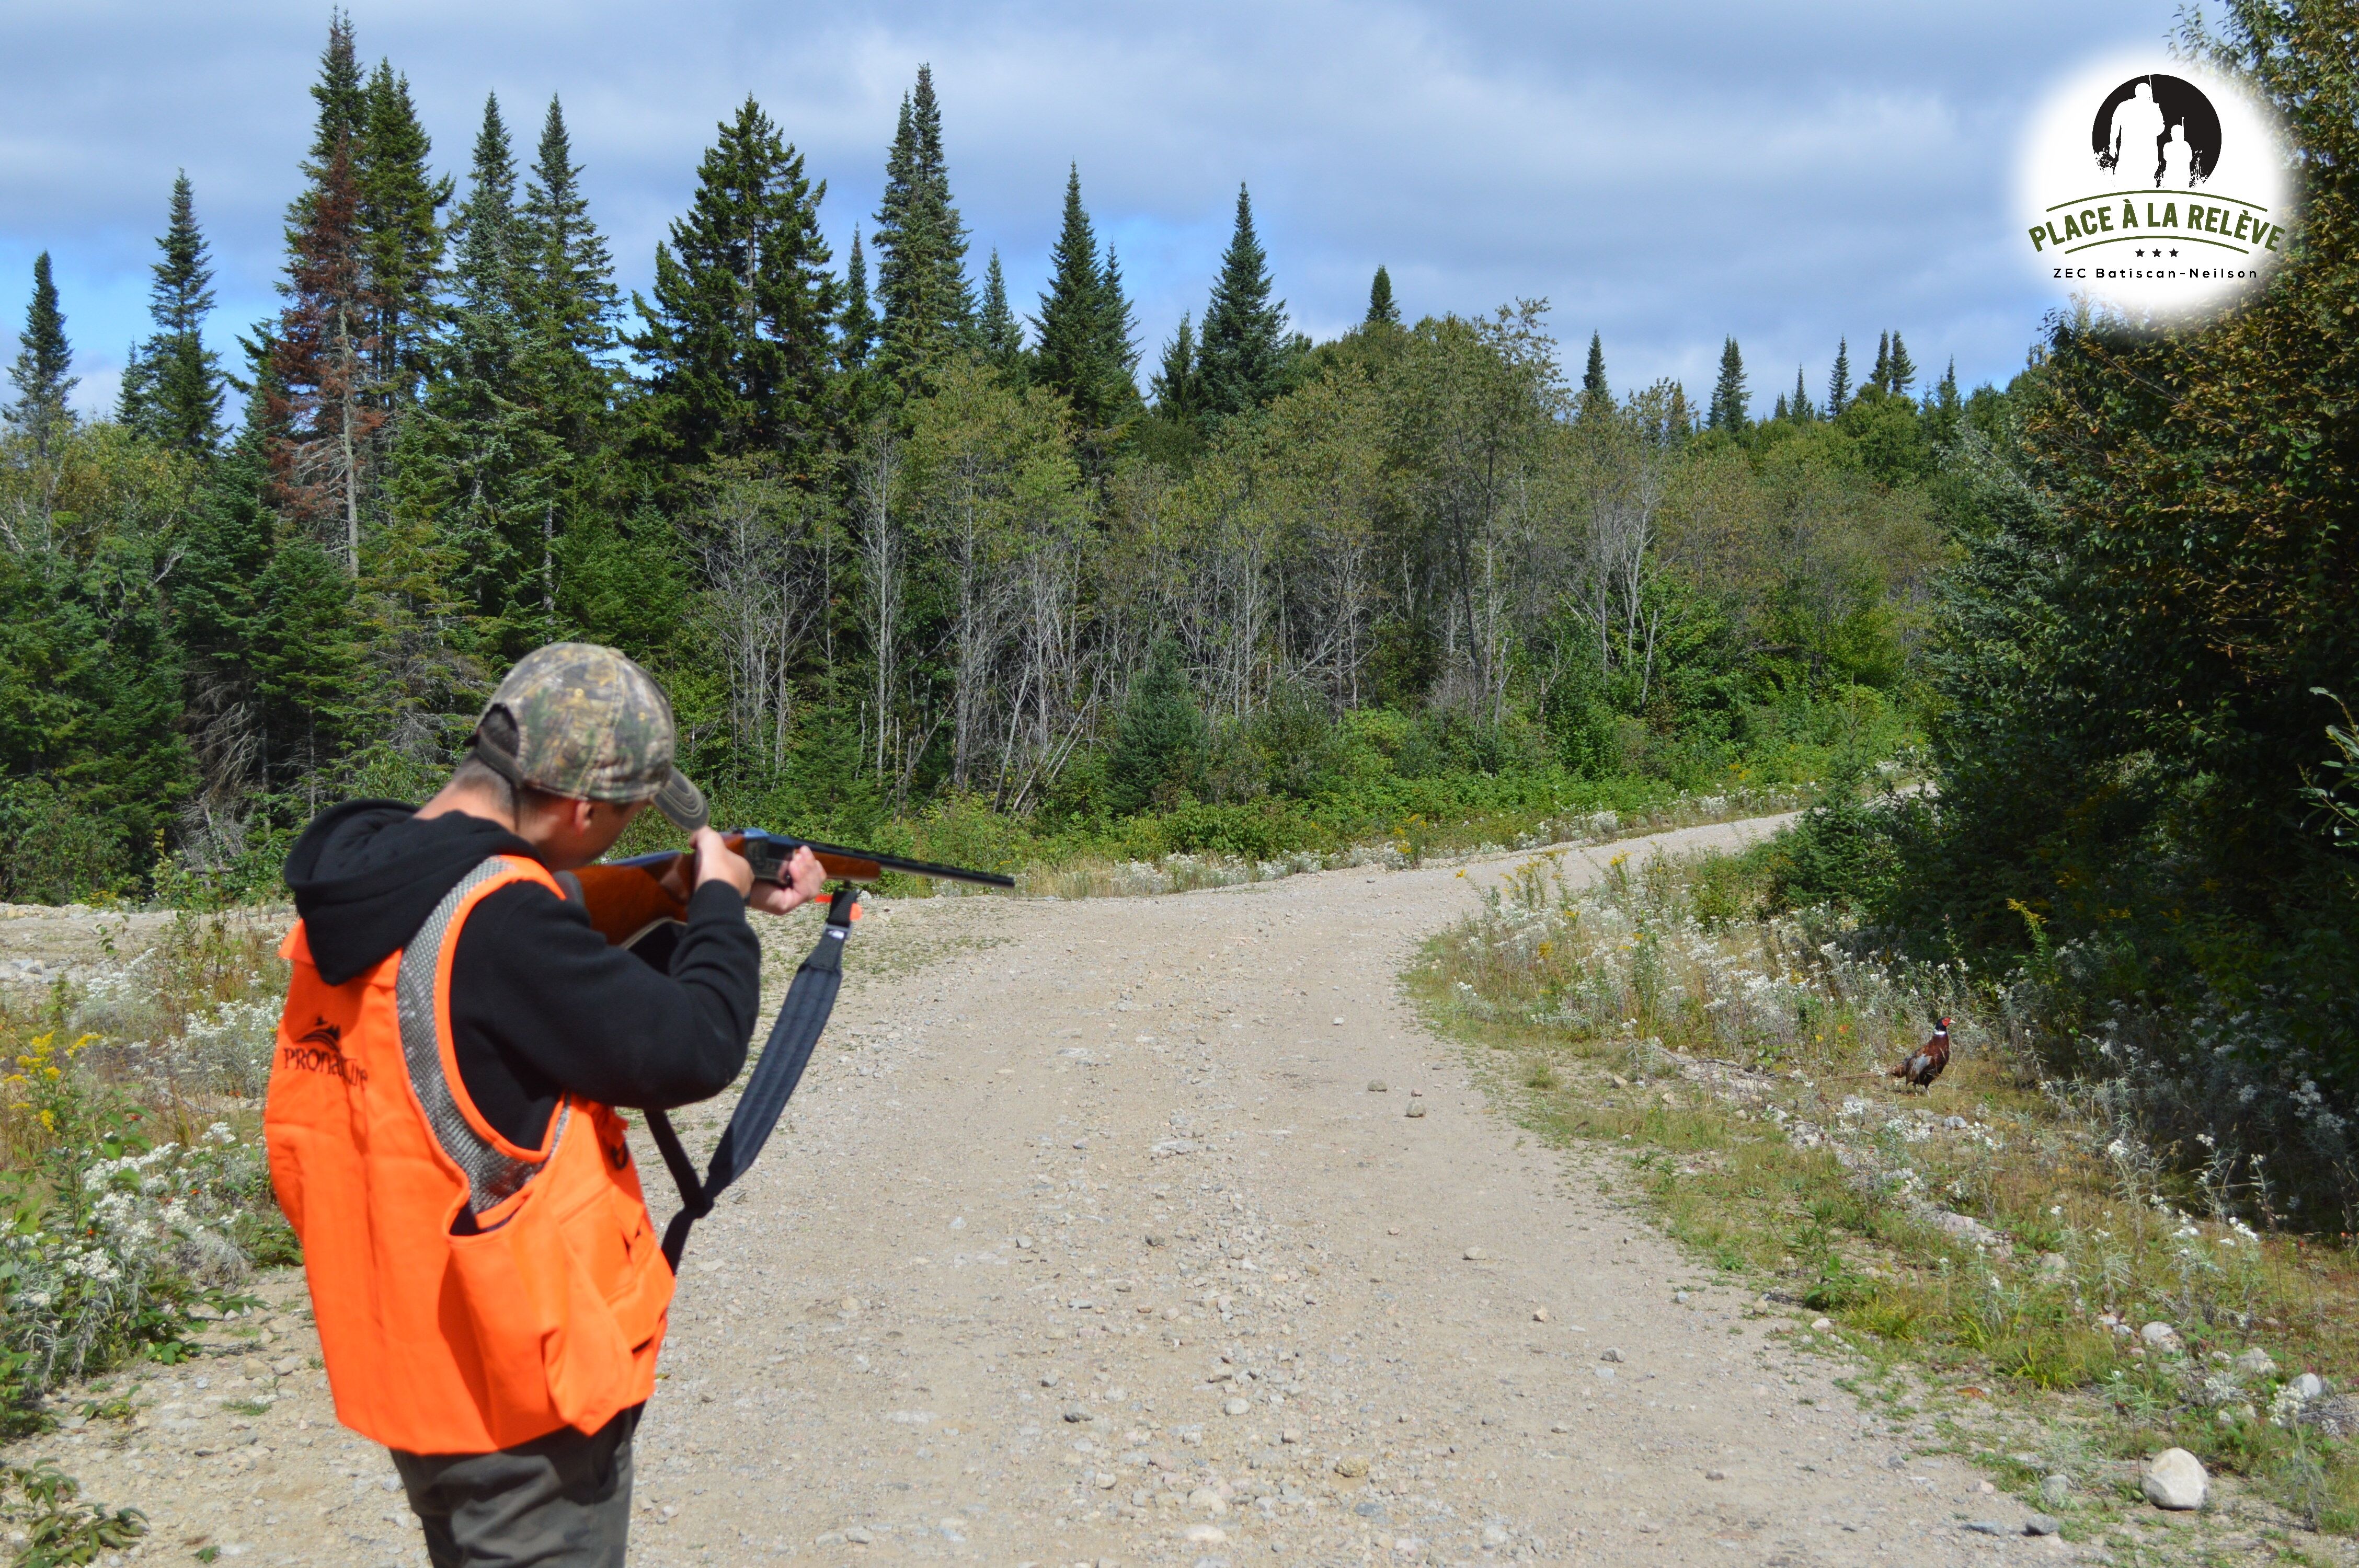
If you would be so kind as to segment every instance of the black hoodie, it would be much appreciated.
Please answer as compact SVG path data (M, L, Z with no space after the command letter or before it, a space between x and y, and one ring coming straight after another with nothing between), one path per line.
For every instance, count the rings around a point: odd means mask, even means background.
M725 1089L743 1067L758 1006L759 946L736 891L717 881L698 889L690 901L686 928L668 976L603 940L581 906L533 883L508 885L483 898L462 925L452 962L450 1004L455 1054L464 1088L486 1121L515 1144L537 1147L559 1098L568 1092L604 1104L664 1109L707 1098ZM404 803L363 800L334 806L310 825L288 858L285 874L321 978L333 986L356 977L407 944L441 898L468 871L495 853L540 859L534 848L494 823L457 812L422 820Z

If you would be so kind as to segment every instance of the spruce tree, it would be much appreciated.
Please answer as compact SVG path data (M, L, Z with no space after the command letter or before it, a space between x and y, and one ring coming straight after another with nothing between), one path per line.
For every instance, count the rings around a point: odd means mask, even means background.
M1899 331L1896 329L1891 334L1890 356L1886 370L1886 391L1897 396L1907 397L1917 378L1916 368L1905 347Z
M883 307L877 367L907 394L922 386L929 366L942 354L967 344L973 332L974 305L965 273L967 233L951 200L941 141L940 117L929 67L920 65L913 92L904 99L895 141L888 156L886 187L872 238L879 255L876 293Z
M978 322L979 347L985 362L1010 377L1019 376L1025 368L1023 332L1014 316L1007 298L1003 271L996 249L992 250L986 273L984 302Z
M1741 352L1734 337L1725 340L1720 367L1706 420L1711 427L1740 433L1750 427L1749 400Z
M1150 382L1157 416L1180 421L1191 421L1200 411L1195 340L1190 317L1184 311L1173 336L1163 351L1160 367Z
M835 353L833 333L841 304L817 215L825 187L808 178L802 157L750 96L701 161L690 211L671 224L669 241L658 245L653 300L634 297L646 329L631 341L652 373L645 414L660 449L672 462L691 466L717 457L765 456L798 478L809 478L833 434L830 379Z
M1136 676L1120 715L1106 762L1107 794L1116 813L1135 813L1197 785L1209 752L1209 729L1187 680L1178 643L1169 636L1159 639L1150 652L1147 666Z
M560 104L552 95L516 222L522 327L533 364L533 376L545 426L576 459L588 459L602 440L601 431L615 395L619 373L614 363L620 303L609 248L588 211Z
M149 312L156 330L136 351L126 368L117 413L121 422L150 438L196 455L210 455L220 441L224 381L216 354L203 344L202 325L214 302L207 243L195 220L190 183L184 170L175 178L166 232L157 242L163 259L153 265Z
M1610 405L1611 394L1602 348L1602 335L1593 330L1582 382L1582 395L1585 400L1603 400Z
M1938 441L1947 441L1954 438L1963 408L1963 402L1956 380L1954 361L1952 357L1928 403L1932 438Z
M1104 372L1104 419L1108 426L1123 423L1145 412L1136 381L1139 357L1136 312L1126 295L1115 248L1109 243L1101 274L1096 318L1097 358Z
M1670 387L1666 412L1665 424L1669 438L1674 441L1683 439L1694 433L1693 413L1682 384L1673 383Z
M446 328L437 345L435 374L413 435L404 440L401 489L411 514L430 517L454 564L449 582L506 653L521 653L552 633L555 480L561 448L544 424L529 376L537 362L527 345L527 300L534 280L524 253L528 232L519 218L516 197L516 173L509 137L495 94L488 99L473 152L468 193L450 226L454 256ZM530 629L507 637L499 629L522 625Z
M307 178L313 182L299 195L288 216L288 239L291 248L297 233L310 223L309 204L315 198L318 178L332 158L362 135L365 113L365 90L357 59L353 31L349 14L341 8L332 11L329 39L321 56L319 78L310 90L317 107L313 139L302 168Z
M1877 353L1868 384L1879 392L1890 393L1891 359L1889 332L1880 333Z
M1789 416L1798 423L1808 423L1816 417L1816 412L1810 401L1802 367L1798 365L1796 384L1788 404Z
M1101 384L1104 376L1100 328L1101 276L1095 235L1082 198L1077 165L1070 166L1060 233L1050 254L1050 278L1032 322L1037 337L1038 381L1067 396L1086 428L1100 427Z
M437 323L436 292L445 245L438 214L454 194L451 180L433 177L428 166L432 145L418 118L407 79L381 59L364 90L362 125L352 148L357 214L373 319L375 395L388 407L403 407L417 400L428 366L429 340Z
M1401 324L1400 315L1394 297L1393 288L1386 267L1380 264L1376 268L1372 281L1368 306L1363 325L1369 328L1398 328Z
M1272 285L1266 254L1255 233L1248 191L1241 184L1234 232L1208 305L1196 353L1196 379L1201 412L1212 418L1233 417L1257 410L1284 389L1289 369L1284 301L1271 301Z
M79 379L71 375L71 352L54 281L50 255L46 250L38 255L33 265L33 288L16 358L7 375L17 395L0 414L31 439L37 457L45 461L73 421L65 399Z
M877 323L871 306L862 237L856 226L847 264L842 305L838 324L840 362L846 370L856 371L865 367L876 343Z
M370 395L375 351L373 325L377 318L369 297L349 135L344 135L323 165L310 166L310 184L294 205L301 224L290 237L284 308L270 338L265 416L274 501L290 520L315 532L323 546L340 550L347 575L359 575L363 496L374 481L376 435L385 422L385 412Z
M1827 397L1826 416L1831 419L1840 415L1850 403L1853 392L1846 339L1839 339L1839 348L1831 373Z
M1082 202L1077 167L1070 168L1060 233L1051 254L1051 276L1035 322L1037 380L1066 395L1084 430L1105 430L1136 416L1141 406L1135 380L1136 355L1132 308L1123 291L1118 263L1110 248L1102 265L1093 230Z

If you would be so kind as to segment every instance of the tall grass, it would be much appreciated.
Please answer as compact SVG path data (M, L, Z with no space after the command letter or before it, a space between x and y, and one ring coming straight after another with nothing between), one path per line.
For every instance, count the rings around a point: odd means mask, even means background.
M2359 1428L2359 1403L2301 1396L2293 1375L2359 1365L2359 1271L2347 1247L2260 1232L2238 1215L2226 1168L2176 1180L2097 1095L2042 1077L2008 1053L2005 991L1959 965L1908 963L1869 948L1846 919L1824 909L1765 915L1772 853L1614 862L1595 886L1576 886L1555 855L1528 861L1478 914L1436 940L1412 982L1438 1021L1500 1051L1536 1127L1625 1152L1629 1178L1672 1231L1723 1269L1762 1276L1782 1300L1827 1317L1854 1345L1887 1362L1904 1357L1959 1388L2094 1417L2110 1452L2130 1455L2174 1443L2257 1481L2310 1523L2347 1532L2359 1523L2359 1464L2338 1434ZM1955 1059L1930 1092L1903 1089L1885 1071L1950 1015Z
M60 982L37 1006L0 1001L0 1430L24 1431L41 1422L45 1398L60 1383L137 1357L177 1360L203 1321L245 1305L241 1289L255 1263L291 1260L292 1238L271 1200L257 1120L285 973L265 927L230 915L180 915L154 944L111 962L84 988Z

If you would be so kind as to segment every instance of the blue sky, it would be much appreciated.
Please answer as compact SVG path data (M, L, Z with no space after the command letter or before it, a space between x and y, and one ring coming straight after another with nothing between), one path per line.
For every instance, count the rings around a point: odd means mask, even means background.
M921 60L934 67L954 193L973 235L975 273L996 246L1021 310L1042 286L1069 159L1136 297L1148 367L1182 310L1200 311L1244 180L1295 324L1325 336L1357 320L1379 262L1410 316L1546 296L1573 365L1595 328L1619 388L1668 374L1707 391L1725 334L1740 339L1760 412L1802 365L1816 395L1840 335L1859 348L1897 326L1930 375L1953 355L1967 384L2013 374L2052 297L2016 260L2006 208L2019 127L2040 92L2088 56L2164 41L2174 0L1954 4L1409 4L1202 0L1186 6L1028 0L846 5L362 0L352 6L361 53L407 72L445 170L462 174L485 92L496 91L525 148L551 92L561 93L595 214L611 239L624 287L642 287L717 120L752 92L829 185L823 218L839 254L875 206L897 104ZM219 345L273 308L282 212L295 189L327 7L211 0L205 5L0 0L0 319L11 355L37 251L52 252L87 408L109 406L125 347L144 332L147 269L175 169L186 167L217 260Z

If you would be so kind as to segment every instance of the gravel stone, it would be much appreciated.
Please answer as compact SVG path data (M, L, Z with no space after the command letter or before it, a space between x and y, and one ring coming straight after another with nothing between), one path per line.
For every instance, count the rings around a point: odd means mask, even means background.
M2146 1466L2142 1485L2146 1498L2158 1509L2180 1511L2201 1509L2208 1494L2208 1474L2199 1460L2185 1449L2174 1447L2158 1453Z

